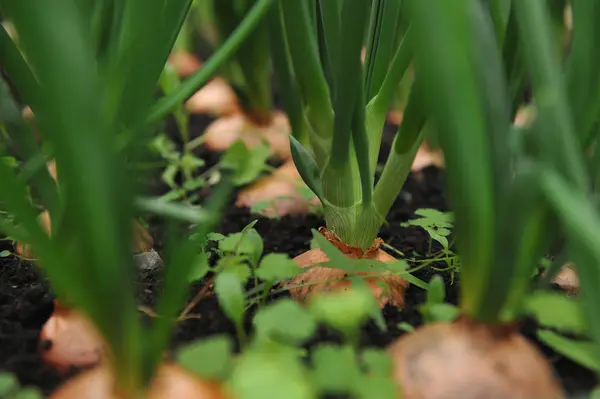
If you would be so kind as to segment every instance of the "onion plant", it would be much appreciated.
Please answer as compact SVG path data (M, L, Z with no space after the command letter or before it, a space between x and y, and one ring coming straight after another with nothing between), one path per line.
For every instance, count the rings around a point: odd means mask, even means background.
M242 109L250 119L259 125L269 123L271 116L273 103L271 83L270 79L271 75L269 52L269 45L266 22L262 21L247 39L245 43L228 63L223 66L223 75L234 88L240 100ZM229 0L225 1L213 0L213 16L221 40L225 40L243 19L257 0L247 0L239 1Z
M573 21L572 38L566 61L562 66L553 55L551 47L540 47L540 34L535 37L530 32L544 25L547 16L542 7L525 6L528 17L521 30L526 48L531 52L529 63L540 67L532 71L533 88L545 94L536 104L539 116L534 126L534 143L541 153L538 180L549 206L559 219L562 227L560 237L564 239L564 253L559 253L558 258L572 260L581 285L581 290L576 302L579 308L574 309L577 317L573 318L573 310L560 319L568 317L578 321L575 331L592 340L571 341L551 331L542 331L538 334L542 341L564 355L572 358L597 372L600 370L600 324L597 309L599 276L599 260L596 239L600 233L600 220L598 210L598 177L600 170L598 143L598 123L600 119L600 74L597 69L600 52L593 40L600 32L598 25L594 22L600 14L600 5L594 1L572 2ZM563 141L548 142L548 131L562 135ZM562 264L555 261L553 268L548 270L547 280L551 279ZM561 305L568 304L564 297ZM555 325L559 330L564 326Z
M411 92L404 120L393 143L393 148L378 182L374 183L386 114L393 101L395 92L412 59L411 26L400 42L396 38L403 13L401 1L326 1L303 0L299 1L280 1L270 15L270 35L274 66L292 128L292 156L301 177L322 203L328 237L354 256L376 255L378 243L377 236L388 212L403 186L421 139L420 132L426 118L415 95ZM307 255L299 261L305 267L322 261L322 257ZM361 50L366 42L365 64L361 63ZM306 275L299 277L305 280L311 277Z
M379 248L378 232L409 174L411 165L422 138L420 133L426 119L415 92L411 90L404 119L393 142L393 148L376 185L375 178L386 115L394 99L394 94L412 59L411 27L402 25L403 9L400 1L303 0L299 1L280 1L270 14L270 36L274 68L292 129L291 148L294 162L303 180L321 202L326 225L322 233L348 256L374 258L384 262L394 260ZM299 276L293 283L327 279L338 280L347 274L333 268L316 267ZM384 299L379 304L390 302L397 305L402 304L405 281L396 277L387 277ZM323 263L328 258L318 249L314 249L296 258L301 267L308 267ZM340 282L331 282L308 289L292 290L292 294L300 299L320 289L331 289ZM381 295L382 289L377 280L369 281L375 295ZM364 46L365 50L364 63L360 57ZM407 31L398 41L401 29Z
M517 332L531 278L539 261L558 235L556 217L546 200L543 176L554 170L567 180L575 191L587 189L584 164L578 159L581 153L576 131L586 138L598 116L596 90L582 90L590 85L596 87L598 73L587 57L598 52L591 45L592 20L598 15L593 1L579 3L580 42L576 41L567 61L567 74L559 74L559 59L548 6L545 1L473 1L464 2L459 8L451 2L436 2L436 8L426 1L407 1L411 24L414 28L416 79L422 82L422 96L435 124L446 161L448 197L455 215L456 243L461 260L461 317L451 324L437 323L420 328L391 345L390 352L395 359L395 376L404 397L442 398L456 396L472 399L484 393L489 397L524 397L551 398L564 397L547 360ZM538 115L529 129L517 130L511 125L521 101L525 75L532 81L534 102ZM515 134L527 143L524 147L513 146ZM575 37L579 33L575 18Z
M272 45L277 47L274 62L294 135L292 146L294 160L303 179L322 201L328 230L334 233L347 245L365 250L370 248L377 236L378 231L404 183L420 139L420 131L425 119L416 97L412 94L409 100L407 116L398 133L380 179L375 186L374 178L386 115L394 97L394 93L412 58L410 26L402 41L396 41L396 31L400 25L402 7L400 1L374 1L370 7L367 1L308 1L281 2L272 14ZM361 62L361 49L366 41L366 54L364 66Z
M210 114L217 117L193 143L203 145L206 149L219 152L227 149L239 138L249 147L256 148L264 144L268 145L268 155L284 161L284 165L240 191L236 202L236 206L245 207L268 216L279 216L292 213L305 213L311 210L310 202L302 194L304 187L291 159L289 140L290 126L286 115L275 107L275 101L270 54L270 43L267 24L264 20L257 27L234 56L220 68L218 77L192 97L185 106L193 113ZM212 0L195 4L186 23L191 28L186 40L181 40L182 44L200 39L202 27L207 25L206 15L200 21L195 14L208 11L216 34L216 41L212 47L218 46L218 42L226 39L249 12L257 0ZM263 169L269 169L263 162Z
M205 65L166 97L155 100L159 77L190 5L190 0L146 2L140 1L116 2L109 0L90 2L61 0L49 3L24 0L19 2L0 1L1 13L13 23L19 39L18 48L4 30L0 30L0 63L19 95L32 110L44 141L43 149L36 142L31 127L22 120L20 109L11 98L6 83L0 86L0 120L17 150L22 167L16 169L0 161L1 200L17 224L0 217L0 228L13 237L31 243L39 257L39 264L61 302L79 310L89 317L108 345L107 362L56 392L55 397L165 397L159 390L180 386L177 381L186 381L193 391L174 393L176 397L205 397L203 391L215 388L174 368L161 366L163 351L184 298L191 267L198 255L195 243L173 232L168 253L163 292L158 306L161 316L145 334L136 309L133 282L133 263L130 252L131 220L137 207L167 214L193 214L199 235L206 235L218 216L232 185L228 172L205 209L177 209L176 204L137 198L139 191L130 167L143 151L137 139L153 131L151 126L192 95L239 46L266 12L273 0L260 0L232 35ZM39 197L51 214L54 225L51 238L39 225L29 191ZM54 183L43 164L50 153L56 159L59 185ZM162 381L147 391L155 376ZM234 157L229 157L229 168L235 167Z

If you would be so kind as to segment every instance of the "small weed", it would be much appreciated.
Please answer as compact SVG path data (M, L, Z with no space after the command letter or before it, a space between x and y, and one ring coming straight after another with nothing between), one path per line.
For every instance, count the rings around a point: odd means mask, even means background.
M452 250L454 243L454 239L452 234L454 215L450 212L443 212L433 209L416 209L415 214L422 217L410 220L400 225L403 227L418 227L423 229L428 233L429 237L428 249L425 260L413 259L409 259L411 262L420 263L422 268L437 262L444 262L448 266L445 268L438 268L431 266L435 271L448 271L451 275L451 281L454 281L454 274L460 270L460 264L458 255ZM436 252L432 252L433 241L437 242L441 245L442 249Z

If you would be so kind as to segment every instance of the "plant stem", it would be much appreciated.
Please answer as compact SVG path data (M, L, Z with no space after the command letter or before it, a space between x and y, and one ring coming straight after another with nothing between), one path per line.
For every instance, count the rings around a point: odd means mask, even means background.
M403 186L410 171L414 158L423 139L422 129L426 122L426 118L418 97L418 86L414 84L405 112L405 116L392 145L392 151L385 165L380 179L375 188L374 197L376 209L383 215L387 214Z

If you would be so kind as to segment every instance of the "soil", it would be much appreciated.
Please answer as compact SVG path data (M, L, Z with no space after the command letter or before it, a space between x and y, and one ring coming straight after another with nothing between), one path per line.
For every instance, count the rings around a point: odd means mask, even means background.
M37 386L47 395L65 379L43 364L37 350L39 331L53 310L53 296L46 282L31 263L10 256L0 259L0 371L14 372L23 385ZM380 236L388 244L410 257L421 259L428 252L429 236L422 229L401 227L401 223L415 216L414 212L420 208L448 209L443 194L443 171L430 167L417 174L411 174L388 216L388 224L381 229ZM266 219L231 205L217 230L224 234L239 232L249 223L258 218L256 229L263 237L265 254L275 252L285 253L293 257L307 250L311 239L311 229L320 227L323 221L316 215L283 217L279 219ZM417 307L425 301L425 291L411 285L406 294L406 305L402 310L390 307L382 309L388 331L382 331L371 322L362 329L361 346L383 348L405 332L398 325L405 322L417 327L422 321ZM199 303L191 312L202 317L180 323L173 334L172 349L192 341L216 334L228 334L235 339L234 327L220 310L215 297L208 297ZM565 389L572 395L588 392L594 387L596 379L593 373L564 358L535 341L535 323L528 320L522 325L522 332L536 343L551 361ZM159 272L145 272L138 274L140 304L153 306L160 283ZM430 268L423 268L414 275L427 282L436 272L446 280L447 301L456 304L458 299L459 274L452 276L446 272L437 272ZM324 342L340 342L340 336L322 327L308 344L309 348ZM194 117L191 122L192 130L197 132L211 120L205 117ZM161 247L160 224L151 221L151 228L159 253ZM210 154L200 150L199 154L207 163L206 168L218 162L218 154ZM383 158L389 150L390 134L385 135L382 153ZM0 251L12 248L10 242L0 240ZM190 299L202 285L201 281L190 290ZM253 311L249 311L248 328ZM443 264L433 265L443 269ZM160 183L153 188L160 190ZM440 249L434 244L433 251ZM388 126L388 133L394 130Z

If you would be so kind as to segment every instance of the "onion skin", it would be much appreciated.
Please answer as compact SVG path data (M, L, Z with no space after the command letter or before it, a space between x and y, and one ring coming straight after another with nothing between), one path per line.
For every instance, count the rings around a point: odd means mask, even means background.
M311 200L304 198L297 189L304 185L304 184L292 160L290 160L285 163L273 173L258 180L253 183L239 192L235 205L239 207L243 207L252 208L255 204L265 201L271 201L270 205L260 212L262 215L270 217L287 215L308 214L315 207L320 206L320 201L316 196Z
M569 295L574 296L579 293L580 285L579 277L573 268L571 264L567 264L562 267L560 271L556 276L553 281L558 287Z
M272 154L283 160L287 160L291 158L291 153L289 141L290 127L288 120L285 114L279 111L273 111L271 121L265 125L258 125L242 113L232 115L218 119L208 126L203 135L205 147L212 151L220 152L225 151L235 142L240 139L245 143L248 148L252 148L264 142L268 144L271 150Z
M54 312L42 328L40 335L39 347L42 359L47 364L56 369L61 373L67 373L73 367L89 368L100 364L105 358L105 346L104 341L94 326L84 314L63 306L55 299L54 304Z
M148 399L228 399L220 385L214 382L203 381L183 368L173 364L165 364L159 369L155 378L145 396L139 396ZM133 399L118 393L114 388L114 379L108 367L98 367L82 373L71 379L52 393L49 399Z
M173 52L169 57L168 61L174 69L178 76L183 77L187 77L193 74L197 71L202 67L202 62L192 53L185 51L179 50Z
M325 280L332 280L320 284L308 285L296 288L289 288L290 295L297 300L302 301L317 293L351 289L351 280L338 280L348 275L345 270L319 266L311 269L301 274L285 285L289 286ZM409 283L398 276L392 275L384 275L365 279L373 294L378 300L379 307L383 308L387 304L400 307L404 304L404 292ZM345 244L322 227L319 231L333 244L351 259L372 259L383 262L396 262L395 258L379 248L382 242L379 238L368 251L364 252L358 248L351 247ZM323 250L316 248L299 255L293 259L302 269L317 264L330 261ZM382 281L388 287L384 296L384 290L378 283ZM356 275L366 275L371 273L356 273Z
M237 96L233 90L223 78L215 77L193 95L185 104L186 109L193 114L206 114L224 117L239 114L241 111Z
M394 362L394 378L398 386L398 398L409 399L447 399L451 398L470 399L548 399L565 398L561 389L548 362L534 347L512 327L490 326L461 317L451 324L445 323L430 324L419 328L414 332L406 334L387 348Z

